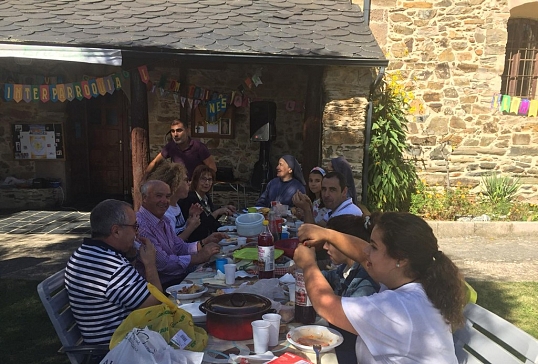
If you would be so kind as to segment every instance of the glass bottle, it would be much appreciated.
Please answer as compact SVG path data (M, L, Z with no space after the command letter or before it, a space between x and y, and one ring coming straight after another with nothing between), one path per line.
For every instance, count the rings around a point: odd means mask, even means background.
M304 279L303 271L301 269L297 269L295 273L296 281L295 288L296 286L295 299L295 321L304 324L311 324L315 322L316 318L316 313L308 296Z
M264 226L262 231L258 237L258 268L259 266L258 275L258 279L265 279L274 278L274 268L275 264L274 253L274 241L273 236L269 230L269 221L263 220L263 226Z

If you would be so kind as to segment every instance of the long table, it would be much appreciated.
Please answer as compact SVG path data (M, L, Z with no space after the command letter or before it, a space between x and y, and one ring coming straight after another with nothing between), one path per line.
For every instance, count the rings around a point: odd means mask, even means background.
M209 335L209 340L208 345L204 353L203 363L214 363L219 364L224 363L228 363L229 354L243 355L254 354L253 349L253 340L238 341L222 340ZM286 329L281 331L279 344L277 346L268 348L275 356L279 356L286 352L291 352L311 361L316 364L316 357L314 353L303 352L297 349L287 341L286 336L287 332L293 328L299 326L300 324L292 322L286 325ZM188 275L185 280L199 285L203 284L203 279L213 277L215 272L193 272ZM334 350L321 354L322 364L338 364L335 352ZM321 319L315 324L327 325L325 320ZM205 328L204 325L198 324L200 326ZM258 361L253 363L262 363Z

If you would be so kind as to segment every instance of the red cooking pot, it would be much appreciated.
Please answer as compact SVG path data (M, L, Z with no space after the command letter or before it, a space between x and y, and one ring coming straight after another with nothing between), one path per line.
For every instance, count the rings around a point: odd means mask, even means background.
M209 299L200 305L199 309L207 315L206 328L208 333L218 338L226 340L247 340L253 337L251 322L257 320L261 320L263 315L270 312L275 312L271 308L271 301L264 297L255 294L243 293L234 293L216 296Z

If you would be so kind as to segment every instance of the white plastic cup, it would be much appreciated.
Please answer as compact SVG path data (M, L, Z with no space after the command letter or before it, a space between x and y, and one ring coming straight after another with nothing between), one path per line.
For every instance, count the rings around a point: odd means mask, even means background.
M288 285L289 295L289 301L294 302L295 302L295 293L296 285L294 284L290 284Z
M278 345L279 341L279 333L280 327L281 315L274 313L270 313L268 314L264 314L262 317L263 320L269 322L271 325L269 331L269 340L268 345L272 347Z
M237 237L237 240L238 246L242 246L246 245L247 239L246 237Z
M261 320L256 320L251 323L253 331L253 335L254 351L257 354L262 354L267 352L269 343L270 329L271 323L267 321Z
M224 265L225 277L225 282L227 285L231 285L235 283L236 264L226 264Z

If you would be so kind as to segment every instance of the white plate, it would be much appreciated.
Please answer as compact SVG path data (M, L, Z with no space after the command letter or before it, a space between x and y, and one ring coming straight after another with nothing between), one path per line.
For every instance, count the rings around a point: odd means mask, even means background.
M198 323L205 322L207 317L206 316L203 312L199 310L199 305L200 307L201 302L195 302L197 303L192 303L180 305L179 308L180 308L188 312L192 315L194 323Z
M303 326L297 327L289 331L286 337L289 342L301 351L314 352L312 345L307 346L298 343L297 340L303 337L314 339L327 343L329 345L321 347L321 353L326 352L331 350L340 345L343 341L343 336L336 330L320 325L307 325Z
M235 232L236 230L236 226L222 226L217 229L218 232Z
M195 293L189 294L187 294L177 293L177 298L181 300L182 299L192 299L197 298L203 295L208 289L204 286L199 285L201 290ZM184 283L185 284L180 284L168 287L166 290L167 293L173 296L175 295L171 292L176 292L181 290L185 287L189 287L193 285L192 284Z
M223 239L217 243L221 246L225 246L237 244L237 237L231 237L227 239Z

